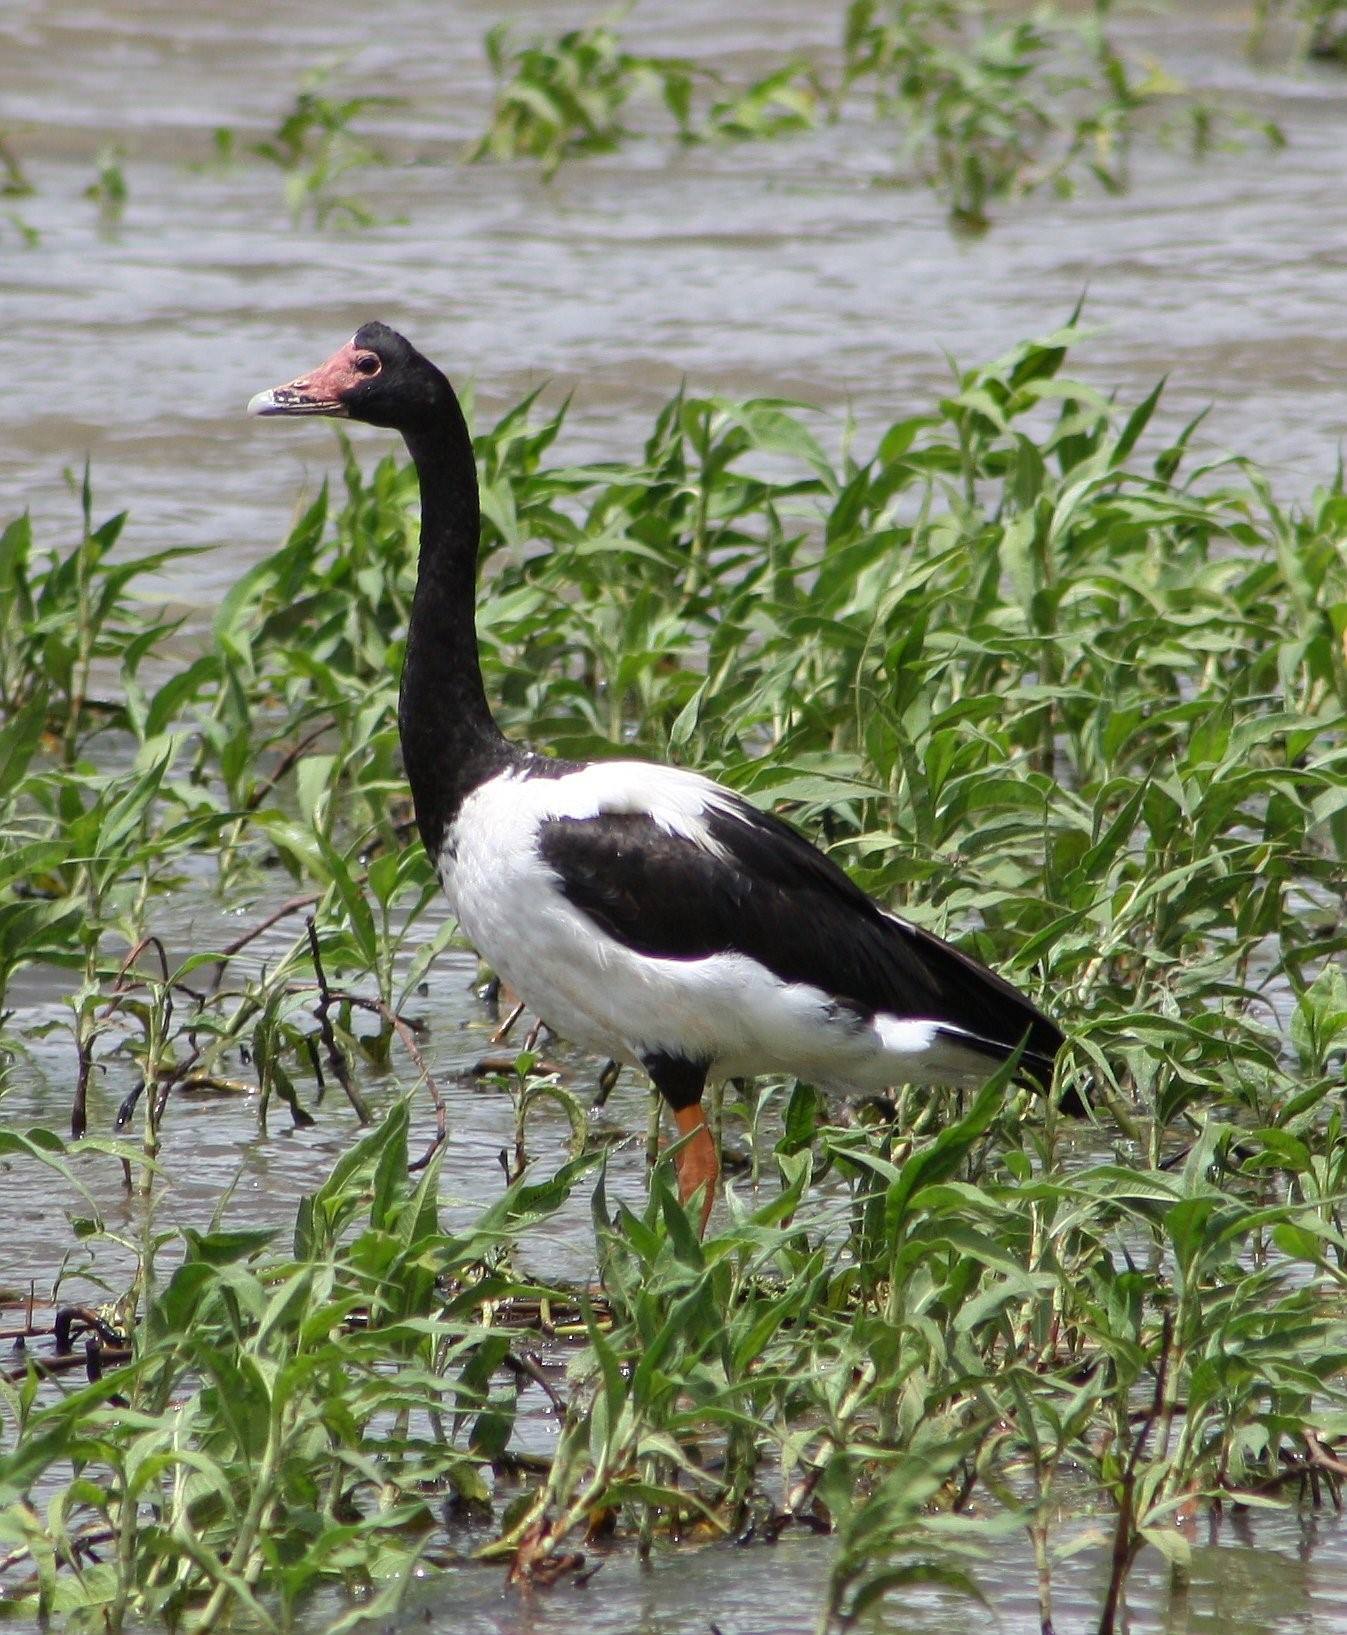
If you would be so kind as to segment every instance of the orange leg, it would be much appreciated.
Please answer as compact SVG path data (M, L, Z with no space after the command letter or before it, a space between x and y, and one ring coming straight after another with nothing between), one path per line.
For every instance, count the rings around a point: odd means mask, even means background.
M680 1197L686 1207L690 1204L698 1189L702 1189L698 1234L704 1236L714 1200L719 1173L716 1149L700 1102L674 1111L675 1120L680 1136L691 1137L675 1159Z

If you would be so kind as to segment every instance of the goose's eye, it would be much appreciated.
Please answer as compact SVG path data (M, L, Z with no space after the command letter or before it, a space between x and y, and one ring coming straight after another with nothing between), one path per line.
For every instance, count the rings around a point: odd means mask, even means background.
M378 357L370 352L361 355L354 360L354 368L360 374L368 377L377 374L382 366Z

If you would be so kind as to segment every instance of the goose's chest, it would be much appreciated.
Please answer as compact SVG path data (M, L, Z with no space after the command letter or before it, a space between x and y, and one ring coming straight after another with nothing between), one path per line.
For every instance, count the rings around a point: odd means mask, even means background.
M556 839L558 824L585 824L623 816L650 817L665 834L695 831L708 786L689 775L640 763L601 763L555 773L516 769L474 789L447 830L439 862L441 880L466 938L533 1011L571 1041L624 1060L640 1060L647 1049L687 1048L693 1058L710 1061L721 1055L722 1009L741 1012L750 962L730 952L723 958L691 958L640 947L582 907L595 865L546 844ZM653 878L644 885L651 916L659 918L661 883ZM732 1020L727 1035L737 1038L742 1024Z
M469 795L447 832L437 865L443 887L464 933L482 955L496 964L502 948L528 933L529 926L558 896L555 879L539 853L539 805L528 783L509 778L494 779Z
M604 954L593 927L584 923L566 900L559 881L539 852L539 829L549 815L546 795L525 779L497 779L469 796L446 835L439 862L440 878L464 936L499 976L509 983L534 1011L577 1043L610 1052L615 1048L611 1026L593 1016L592 995L602 982Z

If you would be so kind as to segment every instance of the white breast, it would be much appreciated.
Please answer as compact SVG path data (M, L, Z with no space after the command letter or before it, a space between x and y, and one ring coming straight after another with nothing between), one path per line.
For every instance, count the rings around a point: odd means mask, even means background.
M568 903L557 878L538 853L539 826L550 818L592 818L602 813L645 812L671 833L715 850L702 816L709 806L729 799L711 780L670 767L644 763L596 763L560 777L505 774L488 781L466 799L447 835L439 863L440 875L463 932L493 969L551 1026L577 1044L635 1063L647 1049L682 1047L679 1038L652 1039L651 1032L682 1035L687 1017L668 1013L681 984L677 968L706 963L653 960L631 952ZM661 998L664 1014L656 1025L650 1007Z

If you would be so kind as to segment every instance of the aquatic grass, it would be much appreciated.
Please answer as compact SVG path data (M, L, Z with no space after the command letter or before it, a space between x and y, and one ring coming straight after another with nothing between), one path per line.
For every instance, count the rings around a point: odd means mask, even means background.
M1347 1146L1340 1107L1344 1062L1347 505L1339 473L1290 510L1251 460L1203 460L1193 427L1165 430L1161 391L1123 405L1071 370L1072 326L952 375L945 391L864 440L794 403L678 394L628 460L566 464L566 415L525 400L476 433L484 512L481 640L488 685L507 728L563 753L652 753L710 770L816 833L870 891L998 964L1052 1007L1072 1036L1063 1074L1088 1084L1098 1128L1081 1138L1055 1110L996 1081L976 1096L905 1091L854 1116L804 1084L734 1088L720 1117L727 1140L752 1143L750 1181L732 1184L721 1229L698 1241L659 1162L642 1212L612 1203L586 1109L528 1050L498 1080L516 1129L502 1203L453 1233L434 1222L438 1138L410 1176L405 1107L377 1123L365 1076L393 1072L425 1096L409 1004L453 926L427 920L435 884L411 832L396 752L395 685L416 561L413 476L391 455L364 468L339 440L340 481L306 501L287 539L237 581L192 649L124 559L123 521L96 527L86 484L74 543L43 554L21 521L2 536L14 618L0 626L0 964L66 985L80 1084L102 1072L124 1092L119 1128L141 1119L139 1186L152 1190L175 1095L193 1083L242 1085L301 1125L329 1080L344 1088L359 1137L280 1247L217 1227L157 1244L118 1307L131 1358L60 1397L34 1362L5 1385L3 1594L23 1616L196 1621L233 1612L290 1628L320 1583L393 1606L416 1570L494 1561L542 1586L593 1546L829 1529L837 1542L820 1629L877 1616L917 1580L975 1585L978 1548L1009 1526L1028 1533L1046 1621L1065 1515L1087 1515L1111 1540L1101 1627L1116 1624L1140 1549L1183 1560L1195 1515L1213 1505L1332 1502L1344 1453ZM596 1284L549 1289L527 1275L529 1232L592 1174ZM159 903L188 870L251 912L235 942L170 960L155 935ZM558 1177L536 1127L540 1109L563 1114L572 1149ZM248 959L255 931L291 923L263 970ZM66 1163L124 1158L41 1138ZM6 1018L3 1042L19 1051L32 1022L21 1007Z
M124 212L129 193L123 166L126 154L118 144L107 144L99 149L95 158L95 180L84 190L84 197L97 205L101 222L107 227L117 224Z
M893 181L923 180L940 194L956 224L981 230L996 203L1046 187L1070 195L1086 176L1112 193L1127 188L1132 145L1143 136L1185 140L1194 157L1239 146L1252 134L1281 146L1282 134L1272 123L1191 91L1158 65L1133 61L1111 35L1113 0L1097 0L1083 13L1047 3L1010 11L975 0L851 0L840 15L840 63L799 52L742 88L728 83L715 67L693 59L643 55L627 50L617 29L626 13L613 14L557 37L516 44L508 23L488 30L484 48L498 86L489 125L468 155L471 161L533 159L548 178L567 160L607 151L642 133L626 123L626 109L643 101L662 103L683 143L782 137L808 131L824 116L869 119L900 134Z
M308 219L315 227L360 228L376 225L380 218L357 195L344 191L344 179L354 171L388 163L379 145L354 131L355 120L370 110L400 106L397 97L369 94L334 96L327 90L337 69L328 63L306 73L290 108L281 115L270 137L251 145L250 152L285 172L284 196L294 226ZM228 130L217 130L214 138L216 163L231 162L236 144Z
M612 150L630 133L621 121L629 101L652 92L661 98L683 127L688 120L693 70L685 60L635 55L622 47L614 15L569 31L553 40L538 38L522 45L513 42L510 24L498 24L487 31L483 45L498 86L489 127L467 156L472 161L526 157L538 160L544 177L550 177L567 158Z
M1247 36L1247 47L1252 57L1266 53L1270 37L1279 21L1286 18L1292 25L1293 53L1332 63L1347 62L1347 7L1342 0L1255 0Z

